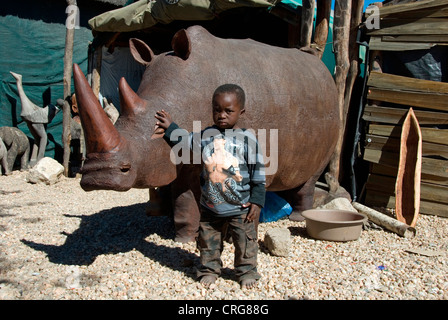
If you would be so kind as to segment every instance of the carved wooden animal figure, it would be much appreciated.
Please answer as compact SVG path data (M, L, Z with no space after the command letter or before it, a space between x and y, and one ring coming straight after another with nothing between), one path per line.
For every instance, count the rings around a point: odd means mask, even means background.
M0 136L0 162L1 160L0 167L0 175L2 175L2 169L1 169L3 166L5 173L5 175L9 175L10 173L7 160L7 150L5 145L3 142L2 138Z
M126 191L132 188L150 188L170 184L173 200L174 217L177 241L193 241L198 226L199 212L196 201L199 193L199 179L200 165L188 164L174 165L170 160L170 148L159 132L151 136L156 121L154 117L155 112L163 108L172 114L178 124L189 131L193 131L193 121L201 121L202 129L212 124L212 94L219 85L226 83L237 83L246 91L246 112L241 119L240 127L252 128L257 133L259 129L265 129L267 137L265 158L272 160L267 169L277 162L278 169L266 176L267 191L286 191L284 195L294 208L293 219L302 211L312 207L315 182L326 167L335 147L340 123L337 108L337 91L331 75L324 64L317 57L293 48L288 49L271 46L251 40L223 39L215 37L198 25L176 33L172 41L173 51L155 55L144 42L131 38L130 47L135 59L147 67L137 93L132 90L123 77L119 83L121 116L113 126L105 114L78 66L74 66L75 87L79 105L79 110L86 138L87 158L82 169L81 187L86 190L107 189ZM270 142L270 134L278 130L278 141Z
M30 150L30 146L28 138L21 130L15 127L8 127L0 127L0 138L3 142L7 150L7 154L6 158L7 166L2 163L6 174L9 174L12 170L17 157L20 157L21 170L25 170L28 169Z
M15 78L22 108L20 116L25 120L31 133L35 140L33 145L30 163L33 165L44 157L46 147L48 139L45 124L50 123L54 117L61 109L53 105L49 105L43 108L40 107L33 103L27 96L24 91L22 83L22 75L10 71L11 75Z

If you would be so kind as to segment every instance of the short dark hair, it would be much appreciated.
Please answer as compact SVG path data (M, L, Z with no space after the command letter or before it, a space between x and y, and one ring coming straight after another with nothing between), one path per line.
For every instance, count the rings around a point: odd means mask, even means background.
M238 85L234 84L227 83L229 84L224 84L219 86L215 91L213 95L213 99L216 95L226 93L232 93L236 95L237 101L242 109L246 108L245 107L245 94L244 90Z

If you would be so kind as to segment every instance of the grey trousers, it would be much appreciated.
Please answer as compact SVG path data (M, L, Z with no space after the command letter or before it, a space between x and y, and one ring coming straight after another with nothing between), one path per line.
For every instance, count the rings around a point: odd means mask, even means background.
M258 250L257 233L254 222L249 222L245 221L247 214L237 216L225 217L220 217L204 208L201 208L201 215L198 242L198 247L200 251L200 259L201 265L198 270L197 275L199 278L206 275L210 275L216 277L220 276L222 265L221 254L223 250L223 243L226 232L230 232L235 248L235 258L234 263L235 273L238 281L245 279L259 279L260 275L257 271L257 256Z

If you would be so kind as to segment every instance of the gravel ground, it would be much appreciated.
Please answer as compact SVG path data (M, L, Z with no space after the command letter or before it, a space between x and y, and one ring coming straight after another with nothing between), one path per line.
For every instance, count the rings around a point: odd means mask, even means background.
M283 300L287 299L336 300L394 300L399 299L448 300L448 219L435 216L420 215L417 225L417 236L411 239L406 239L386 230L374 229L363 230L359 240L347 242L336 242L313 240L306 233L305 222L280 221L259 224L259 271L262 276L256 289L242 291L235 281L233 270L233 245L226 243L223 255L224 268L222 277L207 291L195 279L195 268L199 261L199 254L194 243L182 244L173 241L173 229L167 217L146 217L145 208L149 196L147 190L134 189L127 192L101 191L84 192L79 185L79 179L62 177L60 181L52 186L25 182L26 172L15 171L11 176L0 176L0 300L98 300L102 299L221 300ZM262 243L267 230L275 227L289 228L293 246L288 257L271 256Z

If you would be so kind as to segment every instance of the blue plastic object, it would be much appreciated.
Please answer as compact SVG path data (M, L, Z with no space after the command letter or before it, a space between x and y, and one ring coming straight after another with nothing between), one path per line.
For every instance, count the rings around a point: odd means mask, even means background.
M262 222L271 222L276 221L282 218L291 214L292 208L289 203L275 193L273 192L266 192L265 205L261 210L259 221Z

